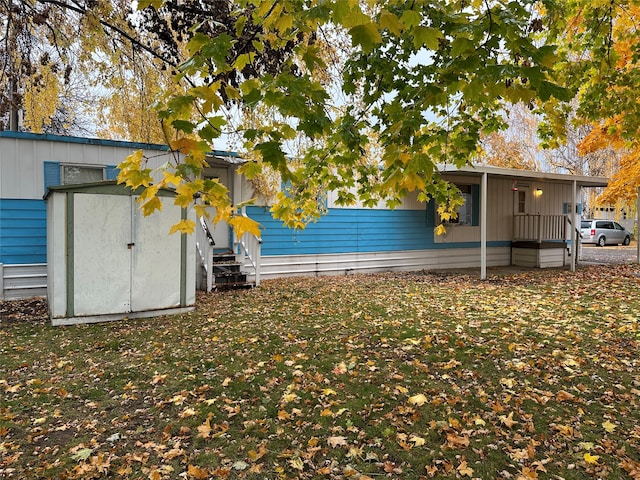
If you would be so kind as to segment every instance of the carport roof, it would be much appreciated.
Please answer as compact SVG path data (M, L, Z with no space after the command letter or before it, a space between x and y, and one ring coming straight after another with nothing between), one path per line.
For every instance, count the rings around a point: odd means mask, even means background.
M485 173L489 176L501 177L517 179L526 179L551 182L571 184L575 181L578 187L607 187L609 179L604 177L595 177L556 173L541 172L497 167L484 165L457 167L452 165L445 164L439 166L440 173L474 175L480 176Z

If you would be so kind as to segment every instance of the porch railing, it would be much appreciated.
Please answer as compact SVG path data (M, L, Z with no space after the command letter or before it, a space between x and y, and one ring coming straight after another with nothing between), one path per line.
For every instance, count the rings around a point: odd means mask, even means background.
M214 242L204 217L200 217L196 229L196 254L198 257L199 265L203 267L206 273L206 291L211 292L213 288L213 254ZM198 273L198 279L201 279L199 271Z
M244 266L249 266L253 271L255 286L259 286L260 282L260 277L261 249L262 239L250 233L246 232L239 240L234 233L234 253L240 256L241 261ZM245 217L247 217L245 210L243 208L240 214Z
M527 241L541 243L544 241L567 241L568 224L568 215L514 215L513 232L513 241Z

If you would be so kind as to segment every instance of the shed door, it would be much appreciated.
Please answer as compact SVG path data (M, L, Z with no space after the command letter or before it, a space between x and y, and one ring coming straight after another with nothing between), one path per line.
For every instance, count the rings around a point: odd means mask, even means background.
M129 248L131 229L131 197L118 195L100 195L75 193L74 197L73 230L73 272L72 276L74 296L74 314L80 316L96 315L112 313L124 313L130 311L131 285L130 275L131 269L131 254Z
M163 203L162 212L144 218L136 203L136 198L127 195L89 194L75 193L74 197L73 268L74 315L81 316L112 314L176 307L180 305L181 255L181 234L169 234L170 227L181 219L181 209L169 199L161 199Z
M170 227L181 219L181 208L173 204L173 200L169 198L161 198L163 206L161 211L145 218L132 198L133 220L133 237L135 245L132 249L131 311L139 311L155 309L176 307L180 306L181 238L180 232L169 235Z

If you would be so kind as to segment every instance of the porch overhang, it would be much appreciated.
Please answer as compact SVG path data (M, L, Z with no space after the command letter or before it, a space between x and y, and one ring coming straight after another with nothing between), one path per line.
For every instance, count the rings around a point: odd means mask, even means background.
M438 166L439 173L445 177L468 176L481 177L480 198L480 250L481 280L486 279L487 235L487 186L489 177L495 177L526 181L564 184L572 186L572 204L577 206L579 189L586 188L599 188L608 186L609 179L604 177L594 177L557 173L540 172L503 168L486 165L456 167L455 165L444 164ZM577 240L576 228L571 229L571 245L572 249L571 266L571 271L576 270ZM639 248L639 260L640 258L640 246Z
M584 187L588 188L605 187L608 185L609 179L604 177L595 177L557 173L539 172L496 167L487 165L457 167L449 164L438 165L438 169L441 174L452 175L482 176L486 174L490 177L512 178L516 180L533 180L556 183L571 184L575 182L577 187Z

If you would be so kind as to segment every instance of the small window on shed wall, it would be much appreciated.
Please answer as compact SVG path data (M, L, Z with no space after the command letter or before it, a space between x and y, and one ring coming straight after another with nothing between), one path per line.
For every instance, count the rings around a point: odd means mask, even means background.
M94 166L63 164L62 166L61 164L62 172L61 180L63 185L97 182L105 180L105 167Z

